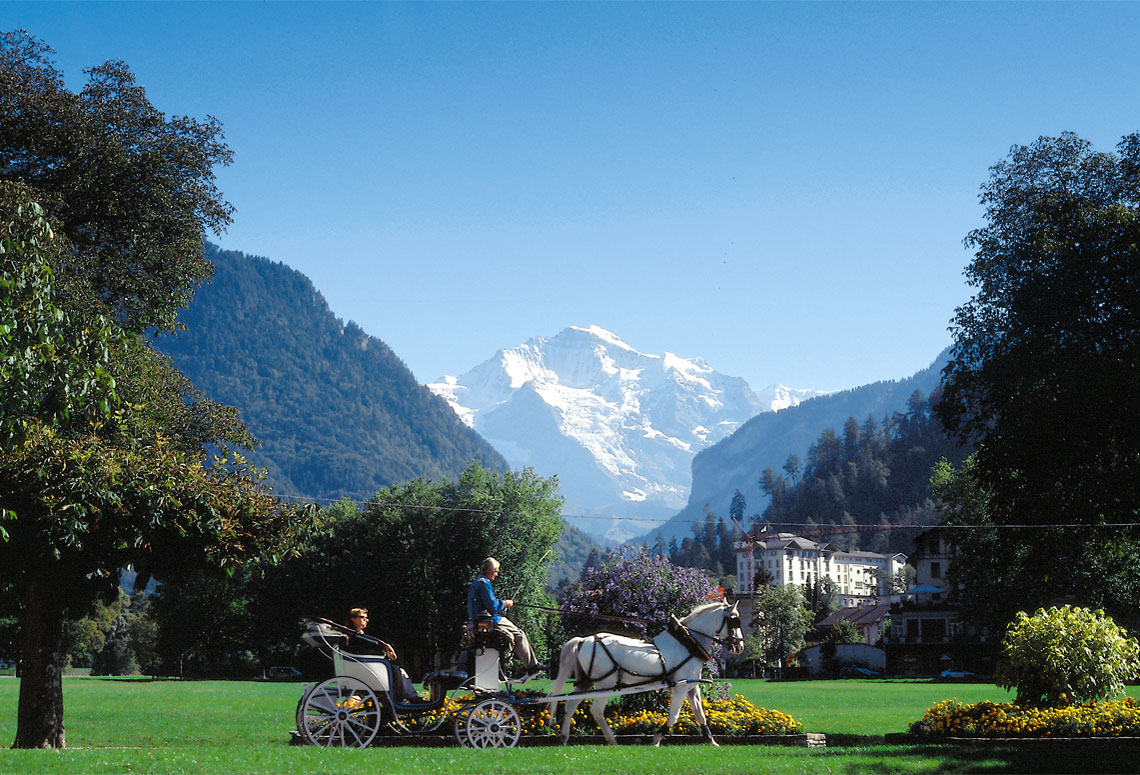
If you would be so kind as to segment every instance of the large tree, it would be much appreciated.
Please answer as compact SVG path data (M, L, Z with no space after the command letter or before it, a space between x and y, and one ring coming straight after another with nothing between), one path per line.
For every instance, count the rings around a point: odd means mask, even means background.
M994 166L981 194L986 224L969 234L965 243L976 252L965 274L977 293L954 315L952 357L944 372L944 393L936 411L961 440L977 441L977 451L967 473L983 498L965 498L954 517L961 522L1048 526L980 533L960 543L961 552L999 552L998 557L965 561L980 570L996 564L1018 582L1006 590L1006 602L1032 607L1061 598L1108 608L1118 615L1134 609L1140 568L1139 533L1129 526L1140 514L1140 279L1140 133L1123 138L1115 153L1094 152L1087 141L1069 133L1013 148L1008 158Z
M747 638L746 653L754 659L762 659L766 665L777 668L785 667L787 660L804 646L806 636L812 625L813 615L801 590L796 585L766 586L758 590L754 604L752 625L755 631Z
M213 185L213 164L229 160L215 123L166 118L151 106L122 62L91 69L89 83L78 95L67 90L49 58L50 49L24 33L0 33L0 354L0 518L0 590L16 596L20 623L21 678L16 747L62 747L65 743L61 681L64 618L82 618L96 600L116 595L121 568L135 567L141 585L156 573L171 577L206 564L223 569L288 538L289 518L230 447L251 442L233 410L209 402L140 336L145 327L173 327L178 308L210 271L202 256L204 229L225 224L229 209ZM220 451L211 464L206 458L206 443Z
M418 676L435 665L435 658L457 650L461 623L466 617L466 593L484 558L492 555L502 563L502 573L495 586L498 596L550 608L551 602L544 593L547 566L562 529L560 497L556 479L539 477L531 469L494 473L474 461L456 481L421 479L382 490L360 509L346 502L327 510L333 518L324 534L315 537L299 555L267 569L263 577L251 581L248 594L261 619L256 637L269 646L276 643L297 644L305 618L342 618L352 606L369 608L373 633L392 643L409 671ZM543 611L519 605L509 616L526 629L537 652L544 651ZM192 627L180 646L193 650L196 638L208 636L203 628Z
M197 284L209 278L212 268L202 252L204 229L218 230L230 224L232 209L215 185L214 168L233 160L217 120L165 115L153 106L125 63L113 60L86 70L88 82L79 93L70 91L52 61L53 49L24 32L0 33L0 179L21 182L48 195L43 203L59 221L75 249L67 270L73 275L82 275L129 331L142 331L149 326L171 330Z

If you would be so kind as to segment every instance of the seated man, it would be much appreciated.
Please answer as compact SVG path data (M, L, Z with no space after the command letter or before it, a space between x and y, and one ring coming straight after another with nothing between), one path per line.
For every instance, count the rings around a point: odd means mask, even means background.
M362 638L351 636L346 648L349 653L364 654L378 654L393 662L398 658L393 647L385 641L369 636ZM392 665L391 676L393 683L392 692L398 701L418 701L423 699L416 691L406 671L396 665ZM358 635L364 635L364 631L368 624L369 618L367 608L351 608L346 626L355 630Z
M483 617L490 617L501 631L510 639L516 654L524 666L524 671L517 682L521 683L542 676L544 671L535 656L525 633L516 625L504 616L503 612L513 606L513 599L498 599L494 594L493 583L499 572L500 564L494 557L488 557L481 565L481 570L469 587L467 599L468 617L473 620Z

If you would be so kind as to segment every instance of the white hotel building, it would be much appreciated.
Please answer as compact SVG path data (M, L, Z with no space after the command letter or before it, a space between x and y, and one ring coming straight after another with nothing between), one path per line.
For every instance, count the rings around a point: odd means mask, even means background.
M736 580L742 594L750 592L760 568L766 570L772 586L791 584L812 586L825 579L831 579L838 593L840 605L845 607L877 603L879 597L890 595L889 580L905 566L907 557L900 553L889 555L863 551L844 551L789 533L761 532L735 544L737 563Z

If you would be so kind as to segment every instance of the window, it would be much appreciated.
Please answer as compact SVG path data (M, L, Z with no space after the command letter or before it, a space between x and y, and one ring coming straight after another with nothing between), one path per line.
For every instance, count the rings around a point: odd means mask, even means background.
M932 562L930 566L931 574L931 578L942 578L941 566L941 562Z
M947 632L947 624L945 619L940 619L928 618L922 620L921 633L924 639L940 640L945 639Z

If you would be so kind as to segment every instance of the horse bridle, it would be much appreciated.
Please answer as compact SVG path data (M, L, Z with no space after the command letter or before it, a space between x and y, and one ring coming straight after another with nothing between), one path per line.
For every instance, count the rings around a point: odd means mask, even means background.
M741 629L741 622L739 614L731 613L732 609L727 609L731 614L724 617L721 624L713 634L709 634L686 627L687 632L707 638L712 642L725 646L731 651L734 644L738 641L743 642L743 637L737 638L731 636L733 629ZM729 638L720 638L719 635L727 625L729 634Z

